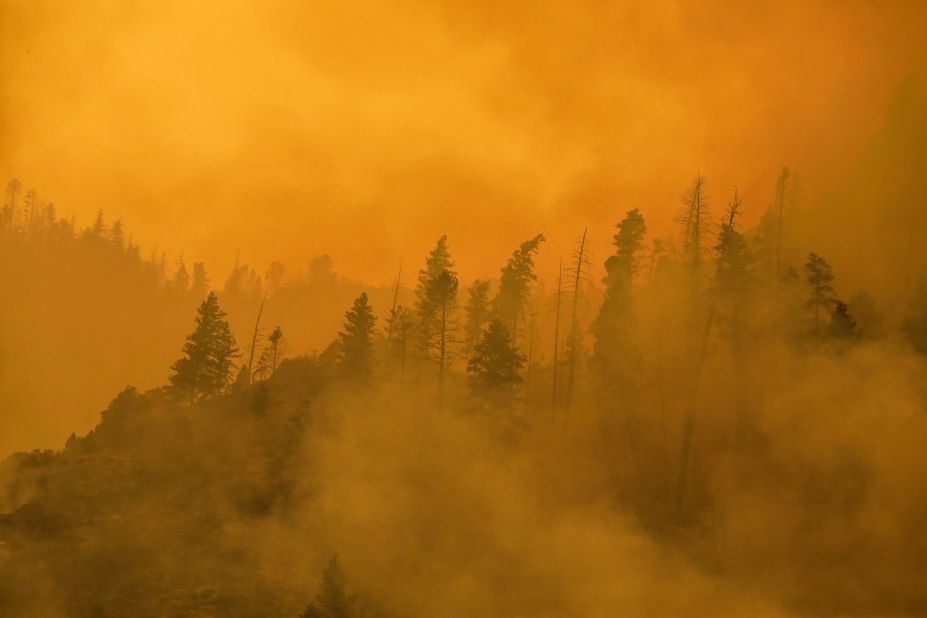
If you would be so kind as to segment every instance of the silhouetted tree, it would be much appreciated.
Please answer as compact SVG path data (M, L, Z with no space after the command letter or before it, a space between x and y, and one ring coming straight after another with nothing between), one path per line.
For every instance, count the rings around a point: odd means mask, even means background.
M259 359L261 354L258 350L259 346L259 340L261 333L260 323L266 301L266 297L264 297L261 302L257 315L250 344L248 348L248 360L246 365L249 383L254 373L254 363L255 359Z
M410 342L412 337L413 319L410 311L401 305L397 305L392 311L388 319L387 344L389 352L399 363L399 369L400 391L404 391L406 369Z
M188 336L183 351L185 356L172 365L173 374L170 378L170 382L176 391L185 395L191 403L198 398L216 395L222 392L228 384L232 373L233 361L238 355L233 335L225 318L226 314L219 306L217 296L211 292L199 307L196 318L196 327L192 334Z
M526 359L515 347L510 334L504 323L496 318L491 321L468 364L468 376L471 392L474 396L501 407L509 407L513 402L517 385L523 381L520 372Z
M178 267L174 275L171 285L174 290L179 293L186 293L190 287L190 277L182 257L179 262Z
M403 264L401 259L396 279L394 283L392 301L387 318L387 323L386 336L387 340L391 340L393 333L393 327L396 325L394 319L398 307L402 283L402 274Z
M805 273L805 281L809 291L809 296L807 302L808 307L813 311L815 328L820 328L820 316L822 311L826 314L830 313L830 307L835 301L834 290L832 283L834 278L830 264L818 254L811 252L803 268Z
M701 281L701 267L704 249L704 234L710 223L710 216L705 187L705 178L701 175L696 175L683 197L683 209L677 220L682 228L682 245L683 258L690 271L690 282L694 295L698 294Z
M612 237L616 252L605 261L606 276L603 281L605 285L605 297L601 308L592 326L595 337L593 360L602 379L601 392L609 401L626 396L630 385L630 374L636 355L630 336L631 293L633 280L637 273L639 265L639 255L646 230L645 221L637 208L628 211L624 219L617 226L618 232Z
M125 236L122 221L118 219L111 225L109 232L110 241L120 251L124 250L125 246Z
M440 237L435 248L426 258L425 268L420 271L418 285L416 289L420 344L423 351L431 353L438 365L438 382L439 400L443 400L445 373L452 351L452 347L456 342L456 317L458 281L448 249L446 235Z
M368 302L368 295L364 291L354 302L353 306L345 315L346 320L342 330L338 335L340 354L340 366L344 374L350 379L360 381L365 381L370 377L371 369L371 352L373 331L376 319Z
M495 317L501 320L508 326L514 341L518 338L519 321L524 309L532 283L538 279L534 271L534 257L544 239L543 234L538 234L532 238L522 243L513 253L506 264L501 270L498 292L493 302L493 312Z
M570 266L567 272L572 300L571 305L570 328L567 341L567 380L565 398L565 406L568 411L572 403L577 367L580 358L583 354L583 340L581 332L579 312L583 286L588 282L591 263L587 247L587 236L588 228L585 228L576 248L572 253Z
M562 300L564 279L563 258L561 257L558 264L557 289L555 294L553 348L552 355L552 392L551 407L553 412L552 416L555 420L557 406L559 402L558 389L559 384L558 379L560 360L560 353L559 349Z
M857 338L856 326L856 322L850 314L848 305L838 300L835 300L835 306L830 319L828 330L828 334L833 338L843 340L852 340Z
M354 618L358 616L356 596L348 593L346 579L338 564L337 556L333 556L321 576L315 599L300 616L300 618Z
M472 282L468 289L468 299L465 307L466 321L464 328L465 343L468 355L475 348L481 337L484 328L489 319L489 291L490 281L477 279Z

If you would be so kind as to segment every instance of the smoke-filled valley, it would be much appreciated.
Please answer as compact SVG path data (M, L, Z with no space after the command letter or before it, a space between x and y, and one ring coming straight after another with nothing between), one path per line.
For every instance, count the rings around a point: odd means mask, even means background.
M190 244L204 211L184 219L174 202L163 205L189 252L147 246L172 236L112 196L134 184L118 177L90 203L59 203L54 185L33 188L25 175L5 185L0 222L0 617L288 616L294 618L529 616L565 618L631 616L927 616L927 483L927 210L927 97L922 79L911 75L895 85L870 134L834 143L860 145L838 165L816 150L794 154L809 171L788 161L756 171L757 155L742 147L744 185L728 185L739 156L728 156L718 172L694 159L686 184L659 183L651 194L628 180L640 163L616 159L598 171L630 166L612 182L585 176L588 210L535 218L527 195L499 187L517 206L433 204L443 220L411 218L394 204L436 195L443 178L467 200L483 191L440 157L412 159L434 176L403 178L403 191L369 178L370 211L355 220L356 194L302 211L274 201L302 181L290 175L251 211L233 207L210 220L208 249ZM509 59L526 75L556 70L554 57L537 67L520 55L538 45L526 24ZM214 260L217 236L238 234ZM775 143L758 125L756 149ZM512 26L499 15L492 36ZM463 23L452 37L476 37ZM254 246L237 242L253 227ZM506 176L498 160L490 178Z

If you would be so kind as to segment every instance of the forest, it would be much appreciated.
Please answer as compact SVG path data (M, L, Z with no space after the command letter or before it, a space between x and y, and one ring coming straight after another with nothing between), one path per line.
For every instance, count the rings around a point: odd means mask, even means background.
M456 257L453 230L437 231L428 254L399 259L391 286L370 286L338 276L334 257L321 253L298 269L274 261L264 272L238 261L226 277L156 249L146 253L107 204L85 228L17 179L7 184L0 221L0 406L4 411L4 459L0 467L0 614L14 616L276 616L342 618L361 616L751 616L924 615L927 611L927 545L924 541L927 383L927 101L914 79L900 86L883 124L841 187L814 204L803 203L799 170L770 169L766 196L713 185L710 170L693 173L689 186L665 188L678 213L669 234L650 233L647 208L613 196L613 229L575 228L571 254L545 254L546 230L527 230L492 279L472 277ZM52 448L29 449L26 440L54 441L61 417L48 411L69 410L73 424ZM593 256L588 239L609 238L609 254ZM557 266L554 279L539 276L540 261Z

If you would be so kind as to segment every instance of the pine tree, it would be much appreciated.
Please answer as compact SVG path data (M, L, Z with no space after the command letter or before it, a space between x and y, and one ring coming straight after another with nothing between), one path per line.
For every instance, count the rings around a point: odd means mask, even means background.
M400 374L400 391L404 391L406 369L410 340L412 335L413 321L411 312L401 305L397 305L391 312L388 319L387 338L387 344L390 355L398 361Z
M118 218L111 226L109 232L110 241L117 249L121 251L125 249L125 236L122 221Z
M828 333L831 338L848 341L853 340L857 338L857 325L855 320L850 314L848 305L836 299L834 309L831 315L830 322L828 328Z
M806 263L803 268L805 272L805 280L809 290L808 307L813 310L815 327L820 328L820 317L822 310L826 316L830 312L830 307L836 301L832 284L834 278L830 264L816 253L811 252Z
M98 238L102 238L105 232L106 228L104 220L103 212L102 210L98 210L95 220L90 232L93 236Z
M416 291L420 346L423 352L429 353L438 363L438 385L439 401L443 401L445 373L456 342L456 318L458 281L448 249L446 235L440 237L434 250L427 255L425 268L420 271L418 285Z
M503 321L508 326L514 340L518 338L519 328L519 321L522 316L532 283L538 279L534 271L534 257L544 239L543 234L538 234L532 238L522 243L513 253L506 264L501 270L498 292L493 302L493 312L495 317Z
M446 235L442 235L438 240L436 246L426 257L425 267L419 273L417 286L415 291L416 299L416 308L421 326L420 335L423 341L423 347L427 347L429 339L433 337L434 322L437 311L434 300L429 294L429 290L435 280L446 271L455 277L454 264L450 256Z
M523 382L520 372L525 362L525 358L514 345L510 334L504 323L498 319L493 318L468 363L468 379L471 392L475 397L501 407L510 407L514 400L516 387Z
M171 285L172 289L179 293L184 294L189 290L190 284L190 277L185 264L183 260L181 259L172 281Z
M188 336L183 351L185 356L172 365L173 374L169 379L175 390L185 396L192 403L198 399L220 394L228 384L232 374L233 361L238 355L233 335L225 318L226 314L219 306L215 293L211 292L198 308L195 331Z
M468 289L468 298L465 308L466 320L464 328L465 343L468 355L473 350L480 340L484 328L489 319L489 291L490 281L477 279L472 282Z
M300 618L353 618L359 615L357 611L357 600L355 596L348 593L346 579L338 564L337 556L333 556L323 572L315 599L300 616Z
M376 318L368 301L367 293L363 292L355 301L351 309L345 313L346 321L342 330L338 335L340 354L340 366L343 373L352 380L365 381L370 377L371 369L371 360L372 336Z
M612 237L616 252L606 260L605 297L601 308L592 328L595 338L592 360L601 379L600 391L604 399L613 402L628 397L633 369L637 354L630 337L631 302L632 283L639 266L639 255L646 230L645 221L637 208L628 211L624 219L617 226L618 232Z

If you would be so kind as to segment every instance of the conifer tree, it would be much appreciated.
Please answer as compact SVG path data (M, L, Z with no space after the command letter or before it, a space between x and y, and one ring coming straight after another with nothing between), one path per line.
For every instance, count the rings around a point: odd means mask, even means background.
M410 342L412 334L413 322L411 312L401 305L397 305L392 311L388 319L387 338L388 353L399 362L399 371L400 391L404 391L406 369Z
M337 556L333 556L324 570L314 600L299 617L302 618L353 618L359 615L357 611L357 600L355 596L348 593L346 579L338 564Z
M631 383L631 372L635 363L636 353L630 335L631 294L633 280L639 268L639 255L646 230L645 221L637 208L628 211L624 219L617 226L618 232L612 237L616 252L606 260L605 297L601 308L592 328L595 338L592 361L598 370L601 380L600 391L606 400L614 402L627 396Z
M93 236L98 238L102 238L106 229L104 218L102 210L98 210L95 220L90 232Z
M120 251L124 250L125 246L125 236L122 221L118 218L111 226L109 232L110 241Z
M534 257L544 239L543 234L538 234L532 238L522 243L513 253L506 264L501 270L498 292L493 302L493 312L495 317L503 321L508 327L514 340L518 338L519 321L522 316L532 283L538 279L534 271Z
M198 308L195 331L188 336L183 351L185 356L172 365L173 375L169 378L173 388L187 398L191 403L198 399L220 394L228 384L232 373L233 361L238 355L234 337L225 318L226 314L219 306L215 293L211 292Z
M489 291L490 281L477 279L472 282L468 289L468 298L465 308L466 320L464 328L465 343L468 354L475 348L481 338L483 330L489 319Z
M434 303L434 299L430 297L429 290L435 280L446 271L455 277L454 264L450 256L446 235L442 235L438 240L436 246L426 257L425 267L419 273L417 286L415 291L416 299L416 309L421 327L420 332L424 347L428 347L428 340L432 338L437 308Z
M372 361L371 357L372 339L373 331L376 319L369 303L367 293L363 292L355 300L352 307L345 315L346 320L342 330L338 335L338 339L340 354L340 366L343 373L350 379L364 382L370 377Z
M832 284L834 278L830 264L818 254L811 252L806 263L803 268L805 272L805 280L809 290L808 307L813 310L815 328L819 328L821 321L820 317L822 312L826 315L830 312L830 307L836 301Z
M444 234L438 241L434 250L427 255L425 267L419 274L419 281L416 291L420 346L423 351L430 354L438 363L438 381L439 401L443 400L445 373L456 343L456 318L458 281L447 245L447 238Z
M471 393L478 398L501 407L510 407L514 400L516 387L523 381L520 372L526 359L515 347L508 329L502 321L497 318L491 321L468 363L468 379Z
M182 257L172 280L171 286L177 293L185 293L189 290L190 284L190 277Z
M830 322L828 328L828 333L832 338L847 341L857 339L857 325L855 320L850 314L848 305L836 299L834 309L831 315Z

